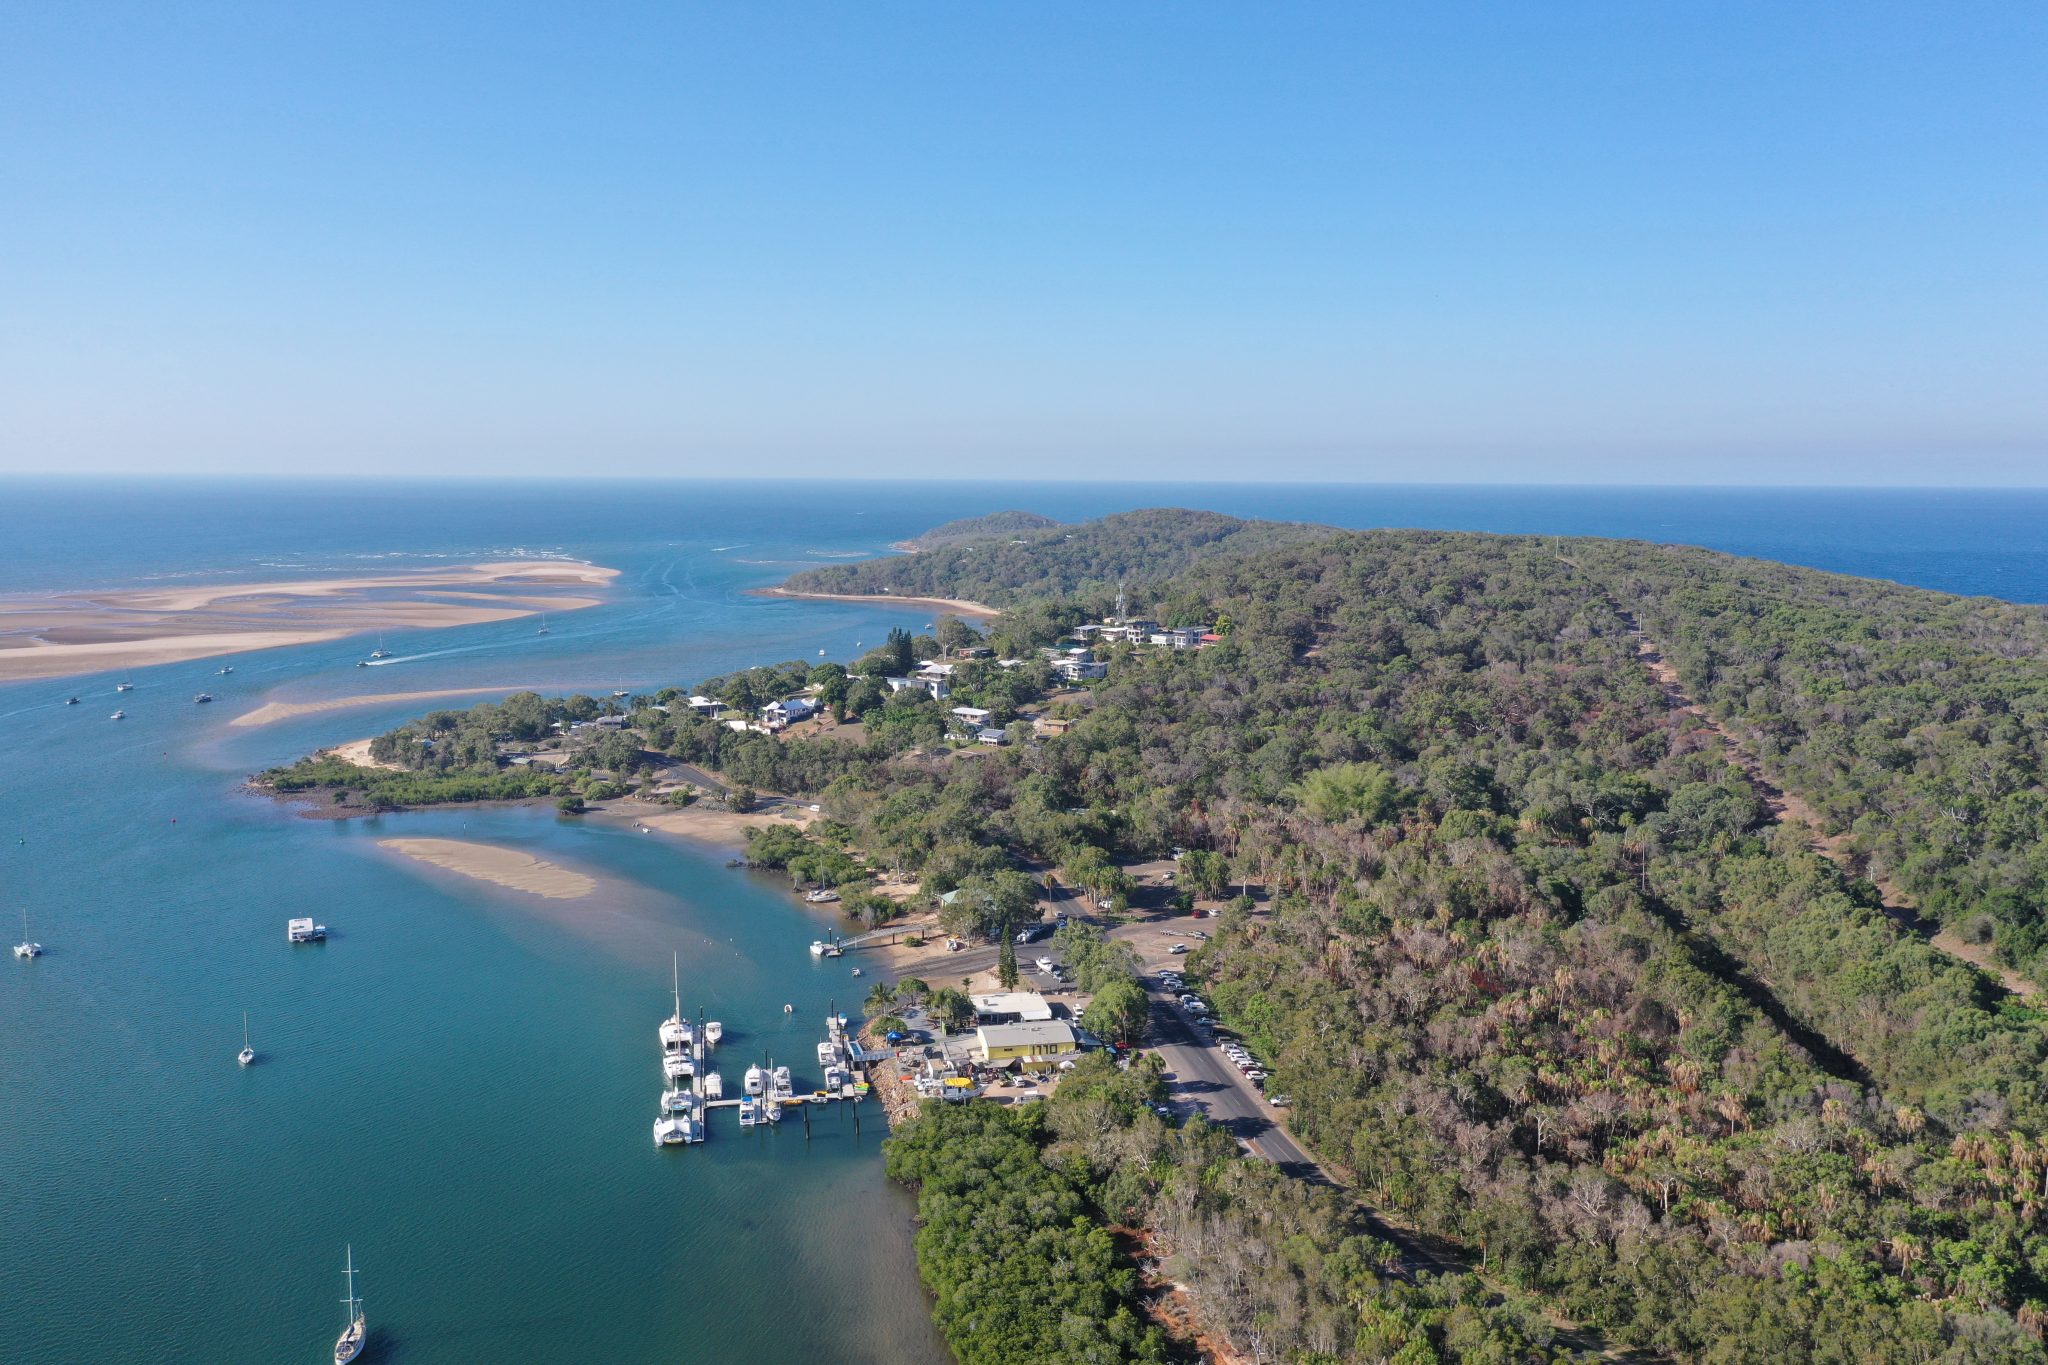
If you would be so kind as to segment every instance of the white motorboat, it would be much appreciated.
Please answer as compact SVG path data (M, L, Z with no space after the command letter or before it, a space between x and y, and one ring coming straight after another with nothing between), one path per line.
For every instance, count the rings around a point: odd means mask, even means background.
M723 1027L721 1022L717 1020L710 1020L703 1025L704 1040L707 1045L716 1046L722 1041L723 1033Z
M41 945L29 938L27 911L24 907L22 918L24 932L23 941L14 946L13 953L19 959L27 960L41 956L44 950Z
M204 692L196 694L193 699L195 704L203 704L210 703L213 699L211 695Z
M72 696L68 698L66 705L69 706L81 705L80 700L77 696Z
M237 1058L239 1065L246 1066L251 1065L256 1059L257 1055L249 1041L248 1018L245 1010L244 1015L245 1039L244 1046L238 1054Z
M843 1091L849 1081L849 1074L844 1067L836 1063L823 1067L823 1085L825 1090L835 1095Z
M828 946L824 940L816 940L811 943L810 948L811 955L822 958L825 954Z
M348 1365L359 1357L364 1347L366 1338L366 1323L361 1300L354 1291L353 1282L352 1246L348 1249L345 1273L347 1281L347 1296L343 1302L347 1311L346 1325L334 1344L334 1365Z
M749 1095L741 1099L738 1113L741 1126L750 1127L761 1121L761 1109L760 1102L756 1097Z
M111 714L110 719L115 720L121 720L125 718L125 711L118 710Z
M746 1095L753 1096L763 1095L766 1086L767 1076L759 1065L750 1065L745 1073L743 1080L743 1088Z
M840 1050L836 1043L828 1040L817 1045L816 1052L818 1062L821 1067L827 1067L837 1063L840 1056Z
M794 1098L793 1082L789 1067L785 1065L773 1068L769 1092L771 1100L784 1101Z
M219 675L225 675L232 674L234 670L232 666L223 666L219 671Z
M704 1096L708 1099L723 1099L723 1085L721 1073L715 1071L707 1071L701 1078Z
M767 1122L772 1124L780 1122L783 1116L783 1105L777 1100L771 1097L761 1099L761 1113Z

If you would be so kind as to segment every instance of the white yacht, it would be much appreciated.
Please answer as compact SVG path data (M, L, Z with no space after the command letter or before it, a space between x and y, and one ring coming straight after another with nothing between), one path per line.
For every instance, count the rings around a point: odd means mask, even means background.
M759 1065L750 1065L745 1073L743 1080L743 1089L748 1096L758 1096L764 1093L767 1077Z
M690 1056L677 1050L664 1053L663 1070L665 1078L671 1082L682 1080L692 1075L694 1069Z
M232 666L223 666L219 671L219 675L225 675L232 674L234 670Z
M738 1111L739 1123L744 1127L752 1127L761 1121L761 1104L757 1097L750 1095L741 1098Z
M239 1064L246 1067L252 1064L256 1059L257 1055L249 1041L248 1018L245 1010L244 1015L245 1041L244 1046L238 1054L237 1059Z
M695 1097L687 1087L678 1086L665 1090L662 1095L662 1107L664 1112L671 1114L681 1114L690 1112L694 1108Z
M125 718L125 711L118 710L111 714L110 719L115 720L121 720Z
M133 690L134 684L127 682L117 684L116 692L125 692Z
M372 660L381 660L389 657L388 652L383 648L384 636L380 633L378 647L369 653L368 658Z
M546 621L546 615L543 611L540 618L540 624L536 632L537 635L546 635L550 633Z
M344 1302L347 1313L346 1325L334 1344L334 1365L348 1365L359 1357L365 1345L366 1323L361 1300L354 1291L353 1282L352 1246L348 1249L345 1273L348 1292Z
M707 1045L716 1047L722 1040L723 1034L723 1027L721 1022L717 1020L710 1020L704 1024L703 1029L704 1040Z
M654 1122L652 1131L654 1141L658 1146L681 1145L689 1141L688 1131L683 1117L664 1112Z
M823 1088L835 1096L844 1090L849 1080L849 1074L844 1067L836 1062L823 1067Z
M787 1101L794 1097L792 1076L788 1066L774 1066L770 1087L770 1099L778 1101Z
M704 1096L708 1099L723 1099L723 1085L721 1073L715 1071L706 1071L701 1078Z
M27 913L24 907L22 914L22 920L24 932L23 941L14 946L13 953L17 958L26 960L41 956L44 950L41 945L29 938Z

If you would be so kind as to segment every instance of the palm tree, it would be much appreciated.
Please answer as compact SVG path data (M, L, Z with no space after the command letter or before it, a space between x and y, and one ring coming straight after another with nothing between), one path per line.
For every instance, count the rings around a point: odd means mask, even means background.
M896 1000L897 990L891 983L878 981L869 990L864 1003L865 1013L871 1018L880 1016L888 1012Z

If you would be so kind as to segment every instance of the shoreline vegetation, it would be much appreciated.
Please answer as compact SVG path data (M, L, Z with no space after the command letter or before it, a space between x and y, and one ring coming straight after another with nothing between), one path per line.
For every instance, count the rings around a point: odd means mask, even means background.
M597 605L604 599L587 591L607 587L618 574L614 569L569 561L521 560L480 563L396 574L148 589L137 588L0 597L0 682L133 669L283 646L322 642L378 630L443 628L516 619L546 611L567 612Z
M749 833L748 861L837 894L858 923L931 914L945 934L999 947L998 976L1016 974L1011 930L1040 916L1055 885L1113 921L1137 899L1222 906L1210 937L1176 960L1216 1016L1293 1100L1289 1128L1336 1181L1327 1189L1242 1155L1234 1133L1189 1114L1159 1115L1157 1064L1089 1057L1036 1104L928 1104L889 1140L890 1175L919 1189L918 1264L962 1361L1170 1358L1183 1348L1175 1313L1222 1354L1273 1360L1553 1361L1616 1352L1731 1361L1869 1359L2048 1363L2048 1017L1887 909L1888 894L2031 982L2048 977L2048 612L1650 543L1428 532L1343 532L1155 510L800 574L794 588L875 587L1003 606L979 632L958 619L891 641L851 668L790 662L703 682L704 715L679 687L615 703L525 695L427 717L370 742L382 783L488 783L544 757L567 802L623 795L750 810L764 791L820 808L804 825ZM1110 1029L1107 994L1143 1032L1144 995L1110 968L1086 1017ZM1119 593L1147 626L1074 635L1113 610ZM1095 928L1068 926L1062 960L1090 961ZM1426 1265L1373 1233L1389 1227L1434 1249ZM1762 771L1799 801L1800 819L1780 822ZM1104 677L1057 677L1074 649Z

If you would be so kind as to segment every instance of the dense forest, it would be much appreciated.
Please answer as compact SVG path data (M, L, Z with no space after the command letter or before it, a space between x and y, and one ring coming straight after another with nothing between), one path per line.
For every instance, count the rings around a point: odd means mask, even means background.
M894 548L913 552L933 550L957 543L1050 530L1062 525L1055 519L1027 511L1009 510L945 523L899 543Z
M928 1112L892 1141L892 1172L921 1187L920 1263L963 1359L1125 1360L1173 1350L1125 1315L1143 1295L1123 1271L1137 1257L1092 1234L1131 1236L1180 1285L1202 1331L1250 1360L1540 1360L1595 1344L1709 1361L2048 1361L2048 1018L1886 914L1877 893L1784 829L1699 719L1673 708L1637 658L1628 612L1660 642L1691 688L1929 911L1993 936L2001 954L2027 964L2041 919L2028 822L2041 810L2032 701L2048 678L2042 613L1689 551L1611 542L1287 527L1162 546L1179 515L1137 513L998 548L979 543L880 563L954 569L891 590L1006 599L997 653L1030 655L1098 606L1105 566L1137 583L1135 611L1218 623L1222 641L1199 651L1112 647L1109 678L1051 704L1073 721L1060 735L966 755L947 747L942 708L876 687L861 665L820 682L799 663L715 682L748 697L808 677L861 725L857 738L748 735L683 715L648 730L666 754L824 804L850 890L879 867L948 887L1029 864L1108 888L1122 859L1195 849L1205 882L1246 886L1187 968L1295 1101L1292 1124L1344 1187L1310 1190L1253 1161L1204 1124L1162 1125L1139 1101L1140 1073L1091 1072L1035 1114ZM1411 1279L1367 1230L1366 1211L1452 1247L1471 1273ZM962 672L967 694L1043 709L1043 671ZM1060 1324L1032 1320L1040 1283L1060 1283ZM1007 1315L962 1310L986 1293L1023 1308ZM1052 1271L1095 1266L1085 1287Z
M1154 586L1195 564L1221 555L1240 554L1329 534L1328 528L1288 523L1249 521L1214 513L1150 508L1073 526L1010 532L975 540L952 539L920 553L806 570L784 584L793 591L955 597L1004 607L1048 598L1078 598L1098 611L1113 599L1118 582Z

